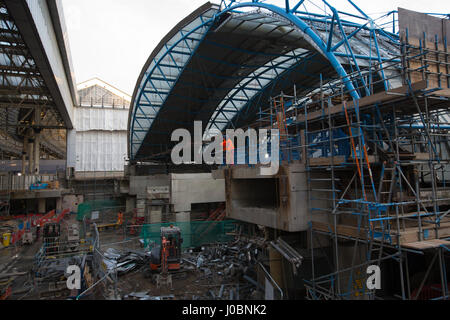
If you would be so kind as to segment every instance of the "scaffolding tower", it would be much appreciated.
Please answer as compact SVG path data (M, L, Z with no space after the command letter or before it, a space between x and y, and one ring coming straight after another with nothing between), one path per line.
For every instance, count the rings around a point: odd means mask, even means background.
M284 94L271 98L269 109L259 111L259 119L254 127L280 129L280 160L289 163L301 159L306 168L309 190L311 220L309 238L312 266L312 280L305 280L307 298L312 300L331 299L429 299L440 300L449 298L449 289L447 264L450 245L450 118L449 107L450 91L449 54L446 40L434 35L434 43L424 32L422 38L410 37L407 29L400 35L398 43L391 43L397 47L398 54L382 61L376 57L366 69L355 68L348 76L361 97L356 100L345 87L343 77L322 83L319 88L306 97L297 97L295 87L293 97ZM368 266L378 266L382 276L381 288L368 289ZM315 259L320 254L329 258L329 273L321 275ZM388 83L395 78L403 85L394 89ZM391 70L397 70L397 76Z
M442 51L437 45L433 48L426 48L427 41L425 37L419 41L419 45L411 44L407 36L401 43L400 55L387 63L374 65L369 71L369 77L388 67L395 67L402 70L403 86L391 91L383 91L373 94L373 88L387 80L370 81L370 87L360 86L371 93L358 100L349 101L347 92L336 88L329 90L321 87L316 101L299 104L295 108L303 111L303 115L297 117L297 130L302 123L303 146L310 188L310 201L321 200L328 205L323 208L310 208L312 217L311 230L312 280L306 283L308 299L366 299L389 298L412 299L447 299L449 294L447 276L446 259L450 246L449 238L450 234L450 189L448 184L450 159L449 130L449 89L449 83L447 46ZM369 290L366 283L367 269L370 265L378 266L386 277L383 283L389 290ZM314 256L329 245L332 249L330 267L333 272L325 275L315 273ZM419 262L428 265L420 281L416 278L412 284L411 271ZM428 279L432 270L438 270L439 279ZM326 214L329 219L316 221L314 217L319 214ZM329 189L323 189L323 181L329 184Z

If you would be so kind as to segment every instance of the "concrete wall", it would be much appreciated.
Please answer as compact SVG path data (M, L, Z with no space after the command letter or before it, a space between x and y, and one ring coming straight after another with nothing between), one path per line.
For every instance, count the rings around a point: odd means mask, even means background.
M203 173L201 174L171 174L171 187L170 191L171 199L171 203L174 208L174 212L184 212L191 211L191 204L225 202L225 179L214 179L210 173Z
M65 195L67 196L63 196L62 203L62 208L65 209L70 209L71 212L73 212L77 213L78 211L78 205L84 202L84 197L81 195L75 196L77 195Z
M170 175L154 175L152 176L130 176L130 187L129 194L134 196L147 197L147 187L156 187L165 186L170 187Z
M147 210L142 207L145 199L146 206L150 206L152 200L165 199L169 199L175 213L190 212L192 204L209 203L225 202L225 179L214 179L210 173L204 173L200 174L178 174L164 175L142 176L130 176L129 197L135 199L133 203L140 204L142 212L146 212L156 214L155 208L150 208ZM132 204L132 200L128 200L128 207Z
M311 202L309 198L307 175L304 165L300 164L292 164L280 167L278 174L273 176L261 176L259 168L239 167L217 171L212 174L217 178L226 178L226 193L227 217L234 219L290 232L308 231L308 224L311 220L326 221L326 215L317 215L311 216L310 207L328 208L328 204L321 201Z

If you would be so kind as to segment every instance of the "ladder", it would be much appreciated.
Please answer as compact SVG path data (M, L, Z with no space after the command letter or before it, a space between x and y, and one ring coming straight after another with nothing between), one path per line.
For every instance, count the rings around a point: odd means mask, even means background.
M273 104L276 115L276 117L278 129L280 133L280 141L288 140L287 139L287 134L288 136L286 117L284 101L283 95L280 96L273 99Z

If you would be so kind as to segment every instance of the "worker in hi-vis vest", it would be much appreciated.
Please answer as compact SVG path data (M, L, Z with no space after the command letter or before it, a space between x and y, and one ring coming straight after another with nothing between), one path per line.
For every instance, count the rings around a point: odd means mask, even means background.
M118 219L117 223L118 225L122 225L123 223L123 213L120 211L118 214Z
M232 140L230 139L225 140L225 138L222 143L223 147L224 159L224 163L226 164L227 157L227 153L229 153L230 154L232 159L233 159L233 163L231 164L234 164L234 145Z

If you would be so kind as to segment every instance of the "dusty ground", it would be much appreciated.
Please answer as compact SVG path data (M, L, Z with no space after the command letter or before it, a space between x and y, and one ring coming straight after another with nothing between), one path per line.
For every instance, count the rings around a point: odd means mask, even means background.
M131 294L138 293L159 299L159 297L170 299L182 300L201 299L209 299L219 296L222 285L224 285L222 292L222 298L225 299L229 298L229 291L236 288L239 282L237 276L231 277L225 277L221 269L216 269L214 266L209 268L208 274L201 270L197 270L192 264L182 261L180 271L172 274L172 288L165 286L158 288L154 280L149 272L148 266L124 275L120 276L117 286L118 295L123 299L138 299ZM101 249L105 251L109 248L113 248L119 250L143 250L137 238L125 240L122 232L115 230L110 230L100 233L101 245ZM192 261L194 256L186 251L181 257L188 258ZM245 287L246 283L240 283L241 287Z
M137 299L144 297L148 299L174 299L178 300L205 299L217 298L221 295L220 299L237 298L237 286L243 299L246 292L246 286L251 287L245 282L239 282L239 275L235 274L225 276L223 271L228 265L224 263L218 267L214 264L210 264L198 269L191 263L196 264L196 255L186 251L182 255L193 263L182 261L180 271L172 275L172 288L165 286L157 288L155 281L156 274L149 273L149 266L144 266L127 274L119 276L116 286L119 299ZM67 295L44 296L38 290L34 290L33 273L32 271L36 254L42 246L42 234L39 240L31 245L19 245L0 249L0 273L25 273L21 275L0 279L0 288L12 287L12 293L9 299L66 299ZM138 235L125 237L123 228L107 230L100 233L101 251L106 251L109 247L122 251L132 250L143 251ZM102 291L102 294L91 295L88 299L94 299L112 298L112 294ZM74 217L71 217L68 222L73 223ZM97 291L102 288L100 285ZM136 292L138 297L134 296Z
M39 242L35 242L31 245L23 245L11 246L7 248L0 248L0 273L5 274L15 274L26 273L24 274L0 279L2 291L2 294L10 286L12 290L10 298L13 299L23 299L28 297L28 293L32 287L32 283L31 270L33 266L35 256L42 244L40 240Z

